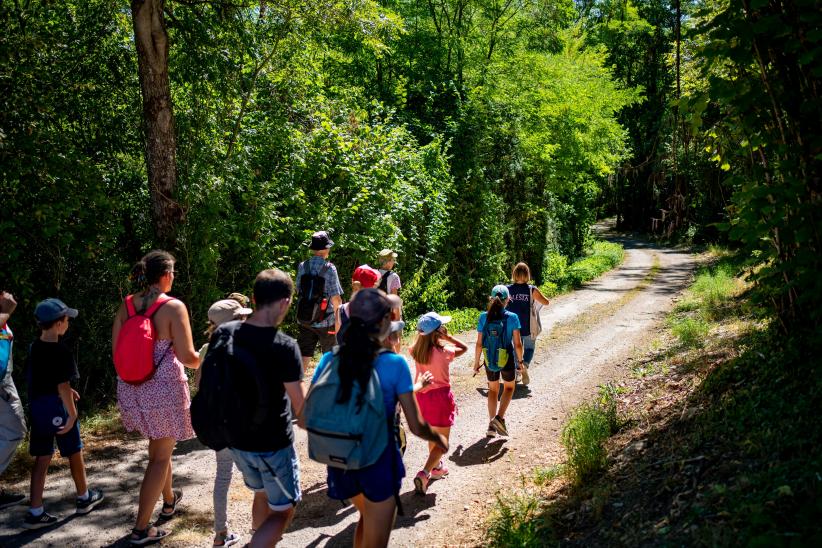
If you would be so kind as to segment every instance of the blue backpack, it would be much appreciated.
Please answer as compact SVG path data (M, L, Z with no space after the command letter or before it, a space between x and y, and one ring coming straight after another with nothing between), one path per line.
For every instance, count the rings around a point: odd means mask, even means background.
M388 427L382 390L376 370L372 368L371 376L365 390L361 390L360 383L355 381L348 401L342 403L338 401L341 388L341 380L339 374L339 359L335 351L330 362L310 388L305 401L304 414L308 439L309 458L325 465L346 470L358 470L375 463L388 445Z
M4 380L8 370L8 366L11 358L12 345L13 341L13 335L10 328L6 323L0 330L0 383Z
M504 313L501 319L493 321L486 321L482 331L482 340L483 354L487 367L493 372L499 371L507 365L509 357L508 350L511 345L511 341L507 340L507 317Z

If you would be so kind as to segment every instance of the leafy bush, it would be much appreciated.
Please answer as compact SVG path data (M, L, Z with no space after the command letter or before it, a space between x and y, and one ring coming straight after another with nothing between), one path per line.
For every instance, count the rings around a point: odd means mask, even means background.
M403 310L406 318L413 318L415 323L418 316L429 311L435 311L439 313L447 307L452 292L447 290L448 280L445 266L437 272L430 275L430 266L424 263L402 287Z
M737 285L733 272L730 266L725 264L720 264L715 267L701 270L697 275L695 281L691 287L690 292L705 305L709 312L714 312L734 295Z
M555 252L550 252L547 256L545 261L544 276L546 283L552 283L556 286L563 286L565 283L567 278L568 260L565 256Z

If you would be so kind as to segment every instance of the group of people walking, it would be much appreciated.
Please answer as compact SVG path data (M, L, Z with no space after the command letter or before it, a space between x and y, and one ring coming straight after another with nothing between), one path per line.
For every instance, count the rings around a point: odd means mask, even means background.
M406 473L403 458L405 439L401 412L410 431L428 442L428 457L414 477L415 492L425 494L431 482L449 474L443 461L457 410L450 382L450 364L469 348L447 331L448 317L431 310L417 319L416 336L409 349L416 366L415 378L402 352L401 278L393 269L398 254L387 248L379 253L380 269L362 265L353 271L351 300L346 304L336 268L328 259L333 242L325 231L314 233L309 246L311 257L298 266L296 284L283 270L271 269L260 272L253 283L253 310L247 297L236 292L209 307L208 343L196 351L186 305L169 295L175 279L175 259L165 251L151 251L134 267L132 275L141 290L125 299L113 320L111 353L118 374L117 401L124 428L148 438L148 461L139 493L136 519L128 540L133 546L157 542L169 534L162 524L174 517L184 492L174 487L171 458L176 442L197 437L216 452L216 473L214 486L215 546L230 546L242 541L227 521L227 494L235 464L248 488L253 489L251 546L273 546L281 539L301 498L299 460L294 447L293 421L308 431L309 457L327 464L328 496L354 505L359 512L354 546L386 546L398 507L400 484ZM89 512L105 498L102 491L87 486L72 382L77 379L77 368L68 349L59 340L79 312L56 299L46 299L34 309L42 334L32 345L26 363L31 411L30 453L36 458L31 477L30 507L22 526L37 529L59 521L43 509L43 488L55 443L70 465L77 492L77 513ZM487 310L480 315L473 367L475 374L484 366L488 384L488 437L508 435L505 417L519 375L525 385L539 327L538 306L549 302L530 282L528 266L520 262L512 271L513 284L493 287ZM4 291L0 296L0 474L6 468L26 430L22 407L11 378L13 336L8 321L17 303ZM296 296L297 340L280 330ZM323 353L306 393L302 379L319 345ZM198 389L192 403L185 368L194 369ZM4 492L2 506L23 502L24 496ZM152 517L159 498L163 505L154 523ZM368 422L369 407L377 421Z

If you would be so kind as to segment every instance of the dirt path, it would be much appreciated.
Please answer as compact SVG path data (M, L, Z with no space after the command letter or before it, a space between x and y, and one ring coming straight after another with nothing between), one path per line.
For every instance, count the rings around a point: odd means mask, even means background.
M625 244L626 259L622 266L578 291L555 299L542 313L544 330L531 368L531 386L518 388L506 418L511 438L486 439L487 415L482 374L472 379L470 368L475 333L464 337L471 349L452 369L459 414L451 436L451 450L447 458L450 476L432 484L424 497L414 495L412 479L426 457L426 444L413 437L404 460L408 471L401 494L406 516L398 517L391 541L391 546L476 545L481 542L481 525L497 491L518 481L521 474L529 474L533 468L562 462L558 432L569 410L595 393L597 386L624 374L617 365L638 348L645 348L652 339L655 325L670 308L673 298L687 283L694 263L691 255L670 249L657 248L630 238L613 238ZM146 461L145 441L133 441L109 450L111 454L88 457L90 484L104 488L108 500L88 516L66 519L71 522L47 531L19 533L25 507L5 509L0 517L0 546L92 546L121 545L134 519L138 487ZM305 437L301 431L296 435L302 460L303 501L281 546L351 546L356 517L353 507L344 507L326 497L324 469L306 458ZM194 441L178 445L174 459L176 485L185 488L184 513L175 519L177 532L165 546L210 545L211 509L214 456ZM251 497L236 470L229 496L229 515L233 528L248 538ZM49 510L66 515L71 511L71 484L66 470L49 476L46 495Z

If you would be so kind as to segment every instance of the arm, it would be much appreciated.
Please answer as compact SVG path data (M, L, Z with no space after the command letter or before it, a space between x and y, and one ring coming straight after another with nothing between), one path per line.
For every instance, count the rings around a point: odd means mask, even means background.
M480 358L482 354L482 336L483 338L482 332L478 332L477 341L476 340L475 351L473 370L475 375L479 371L480 367Z
M168 302L165 306L169 306L174 313L171 318L171 336L175 354L180 361L187 367L191 369L198 369L200 364L199 357L193 345L193 338L187 310L185 304L178 300Z
M17 303L12 294L4 291L0 293L0 327L5 326L11 316L16 308Z
M330 297L331 302L334 307L335 323L335 332L339 332L341 325L340 312L340 308L342 305L342 299L340 295L334 295Z
M532 290L532 298L538 302L544 305L550 304L550 302L541 292L535 285Z
M112 358L113 360L118 337L123 324L127 318L127 313L125 303L122 303L117 312L115 316L112 328Z
M429 385L433 382L433 374L429 371L427 371L418 376L418 380L413 386L413 392L418 392L423 388Z
M302 413L305 400L305 393L304 386L302 381L297 381L293 382L288 382L284 383L285 390L290 400L300 427L304 429L305 427L305 421Z
M524 350L519 328L513 331L513 341L514 347L518 361L521 363L523 362Z
M72 390L69 382L63 382L58 385L58 392L64 406L68 412L68 419L66 423L57 433L61 435L66 433L71 430L77 419L77 412L74 399L74 395L76 392Z
M468 349L467 345L466 345L461 341L455 338L448 333L446 328L443 325L440 329L444 340L451 343L456 347L455 352L455 358L459 357L465 353Z
M430 425L423 419L420 412L415 398L412 392L408 392L398 395L399 402L407 419L409 428L415 435L425 440L435 443L444 452L448 452L448 442L445 437L431 429Z

